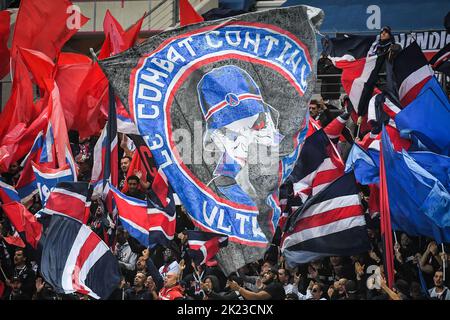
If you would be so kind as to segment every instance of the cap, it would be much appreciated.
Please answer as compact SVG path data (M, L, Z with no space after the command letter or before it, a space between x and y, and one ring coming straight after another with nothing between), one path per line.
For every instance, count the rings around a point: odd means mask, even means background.
M385 31L391 35L392 35L392 31L390 27L388 26L384 26L380 29L380 33L383 33L381 32Z
M253 78L244 70L236 66L229 65L213 69L204 75L197 85L197 90L199 101L203 115L207 123L208 129L217 129L239 120L247 118L265 111L265 107L263 101L260 90Z

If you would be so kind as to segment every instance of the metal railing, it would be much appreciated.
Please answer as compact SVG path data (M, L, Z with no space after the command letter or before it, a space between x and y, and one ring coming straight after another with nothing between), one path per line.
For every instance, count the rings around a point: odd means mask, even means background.
M178 21L178 0L129 0L125 1L121 0L74 0L73 3L81 6L86 4L92 3L92 7L89 7L89 12L85 11L82 12L92 20L88 23L92 25L92 29L88 30L80 31L81 33L90 32L101 32L96 27L97 25L102 23L104 18L99 12L100 8L99 3L104 4L107 2L116 3L122 3L122 8L124 8L124 4L136 4L139 2L143 3L139 8L142 12L147 11L147 15L143 23L142 31L149 31L160 30L175 26Z

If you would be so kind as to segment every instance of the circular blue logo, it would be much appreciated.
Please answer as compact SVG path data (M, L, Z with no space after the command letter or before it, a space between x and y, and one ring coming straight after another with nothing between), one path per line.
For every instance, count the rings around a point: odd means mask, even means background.
M233 107L238 105L240 102L239 98L236 94L232 93L228 93L225 97L225 101L226 101L228 105L233 106Z

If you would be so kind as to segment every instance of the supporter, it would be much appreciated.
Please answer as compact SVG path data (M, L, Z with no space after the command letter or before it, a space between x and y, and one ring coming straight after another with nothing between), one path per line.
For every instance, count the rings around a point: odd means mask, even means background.
M88 157L88 155L81 153L75 157L76 162L78 166L78 173L77 180L80 181L90 182L92 173L92 159Z
M179 283L179 275L180 271L179 264L173 264L173 268L168 268L163 277L154 264L150 256L150 252L147 248L143 252L143 256L147 263L147 267L149 274L155 282L156 290L158 293L158 300L177 300L184 299L183 289ZM169 256L168 251L165 255Z
M119 183L119 189L122 190L125 184L127 177L128 170L132 159L130 156L125 155L120 161Z
M35 272L32 270L30 265L27 260L24 249L17 248L13 259L14 263L13 278L20 280L20 284L19 288L22 293L27 299L31 299L34 293L35 289Z
M172 272L179 269L179 265L176 259L176 252L175 254L173 243L171 248L166 248L163 252L163 257L164 265L159 268L159 272L161 276L161 277L165 277L167 273Z
M420 258L420 267L423 272L424 277L428 287L432 285L434 281L433 275L435 275L435 272L441 268L442 268L442 259L438 251L438 247L435 241L430 241L427 246L426 250Z
M411 298L411 300L426 300L427 298L427 297L423 292L423 290L418 282L413 281L410 286L410 291L409 295Z
M450 290L444 285L443 278L443 274L442 270L439 270L435 271L433 279L434 283L434 287L428 290L431 299L440 300L450 300Z
M19 277L14 276L16 277L13 277L9 284L10 288L9 293L5 294L6 298L6 300L30 300L31 297L24 293L22 289L22 279Z
M125 291L125 299L123 300L151 300L154 298L153 297L150 292L149 292L145 286L146 280L147 280L147 276L143 273L142 272L138 272L135 277L134 280L134 286Z
M261 290L257 292L253 292L242 287L238 283L233 280L230 284L230 289L238 292L247 300L284 300L286 295L282 284L278 280L278 268L272 267L263 274L262 282L263 286Z
M152 300L158 300L158 296L156 284L153 279L152 276L148 276L145 283L146 291L147 289L149 293L152 298Z
M58 295L54 292L53 288L40 277L36 277L36 291L34 295L33 296L33 300L59 300L59 299Z
M108 299L109 300L125 300L125 294L126 292L129 288L129 284L126 280L124 276L121 276L120 282L118 286L112 293Z
M127 178L128 190L126 193L126 195L142 200L144 200L146 199L146 195L143 193L139 191L140 180L137 176L133 175Z
M134 269L135 271L137 255L132 251L128 241L129 233L121 226L117 227L116 236L117 241L115 250L115 254L118 260L121 271L127 280L131 280L133 276L132 277Z
M293 284L290 283L291 277L289 270L282 268L281 267L278 271L278 274L279 282L283 285L286 295L293 292Z
M310 285L307 290L307 300L326 300L323 296L322 298L323 292L323 284L322 284L319 282L315 282L315 283L311 281Z
M21 169L18 163L19 162L14 162L10 164L8 171L1 174L5 182L10 185L15 185L17 182L20 176L20 171Z
M222 291L220 287L219 279L215 276L213 275L209 275L205 277L204 282L202 282L201 287L203 291L205 294L203 298L203 300L214 300L212 293L214 293L220 297L221 297L220 292Z

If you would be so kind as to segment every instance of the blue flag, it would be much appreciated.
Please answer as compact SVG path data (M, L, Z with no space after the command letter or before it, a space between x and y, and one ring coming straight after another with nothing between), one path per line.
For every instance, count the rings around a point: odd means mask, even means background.
M441 154L450 155L450 137L449 133L450 115L450 104L448 99L435 77L432 77L423 87L416 99L412 102L395 117L395 122L402 136L412 135L419 139L429 150Z
M438 179L420 165L405 151L401 153L395 152L392 146L386 130L383 130L382 139L382 148L386 166L386 174L388 187L392 224L393 230L401 230L416 236L421 235L434 238L439 243L450 241L450 194Z
M347 173L352 170L354 170L356 180L361 184L366 185L370 184L379 183L379 153L376 151L366 151L360 147L357 143L354 143L350 152L347 159L346 163L345 172Z

